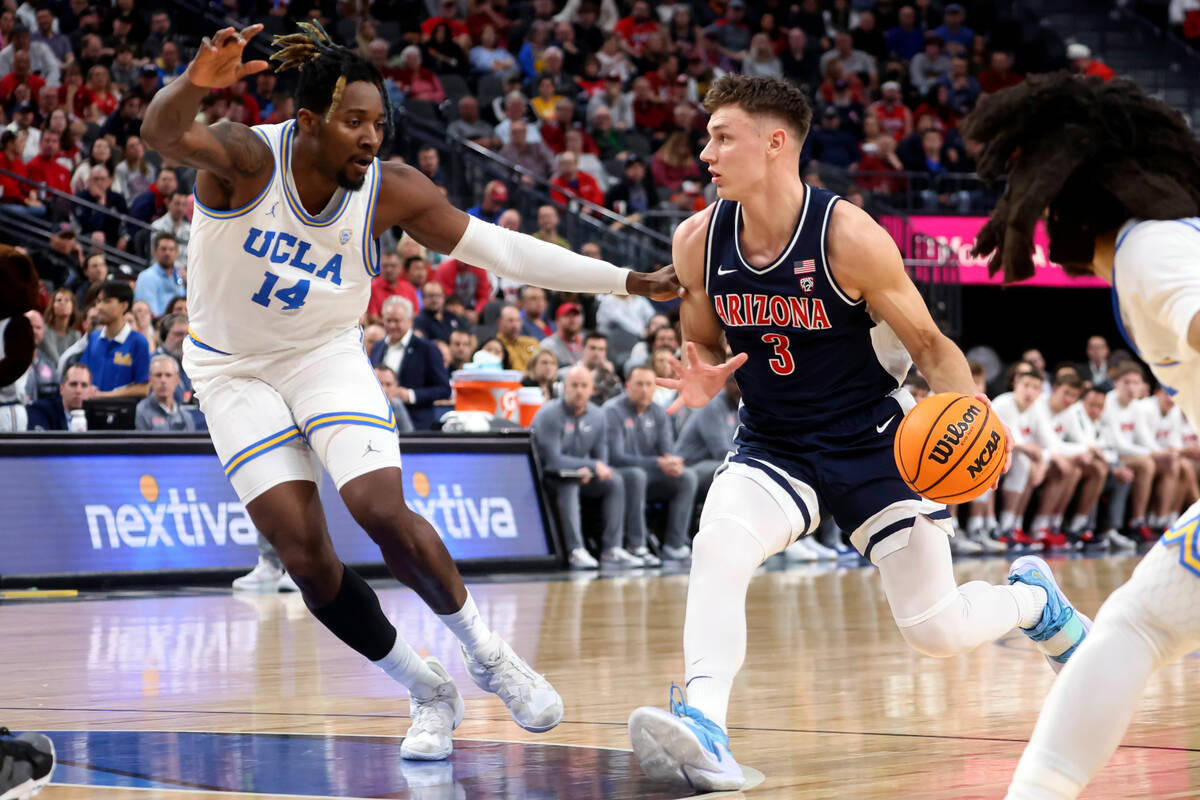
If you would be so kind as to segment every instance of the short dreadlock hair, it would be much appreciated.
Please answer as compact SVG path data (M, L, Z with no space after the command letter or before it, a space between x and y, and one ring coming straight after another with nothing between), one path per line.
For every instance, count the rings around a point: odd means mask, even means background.
M270 58L279 63L274 71L282 72L293 67L299 68L299 77L295 92L295 101L298 108L304 108L323 115L327 123L336 110L347 84L362 80L373 85L380 91L385 113L385 134L381 150L386 149L394 131L394 110L381 73L367 60L348 48L335 44L320 22L315 19L311 22L298 22L299 32L274 37L272 44L279 48Z
M983 144L976 172L987 182L1007 173L1008 187L977 237L973 253L979 255L997 252L989 267L992 274L1003 268L1006 283L1025 279L1035 274L1032 259L1034 227L1047 209L1051 259L1079 275L1090 271L1096 237L1114 230L1130 218L1169 220L1200 214L1200 144L1177 112L1161 101L1147 96L1132 81L1117 79L1110 82L1059 72L1029 76L1025 82L1001 91L982 102L963 124L963 137Z

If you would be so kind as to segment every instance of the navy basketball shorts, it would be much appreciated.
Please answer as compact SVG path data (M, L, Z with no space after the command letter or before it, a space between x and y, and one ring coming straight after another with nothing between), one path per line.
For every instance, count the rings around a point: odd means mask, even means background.
M872 562L906 546L915 518L924 515L952 534L949 513L944 505L920 497L903 482L894 460L893 441L901 418L915 404L907 390L898 389L872 408L846 417L817 431L786 436L765 434L741 425L735 437L734 448L718 471L715 480L725 473L748 476L769 492L794 521L792 540L816 530L822 511L830 514L841 529L849 532L852 545Z

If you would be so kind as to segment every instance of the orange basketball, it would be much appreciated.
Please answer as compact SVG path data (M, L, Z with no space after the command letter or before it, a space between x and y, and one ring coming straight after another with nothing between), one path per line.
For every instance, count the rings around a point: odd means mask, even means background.
M910 488L930 500L946 503L962 503L975 499L992 486L999 475L1005 460L1005 439L1002 424L988 404L970 396L954 393L941 393L930 396L916 405L901 421L894 439L894 454L899 472Z

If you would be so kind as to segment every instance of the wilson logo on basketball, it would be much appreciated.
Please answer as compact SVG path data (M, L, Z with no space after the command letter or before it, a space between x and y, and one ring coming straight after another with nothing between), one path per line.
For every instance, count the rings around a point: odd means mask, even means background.
M969 478L975 478L982 473L985 467L989 464L1001 445L1001 435L996 431L992 431L990 436L984 445L982 450L977 456L974 461L967 466L967 470Z
M943 436L933 446L928 455L928 459L939 464L946 464L953 454L955 447L961 443L970 429L972 424L982 409L977 406L972 405L964 412L960 421L947 424Z

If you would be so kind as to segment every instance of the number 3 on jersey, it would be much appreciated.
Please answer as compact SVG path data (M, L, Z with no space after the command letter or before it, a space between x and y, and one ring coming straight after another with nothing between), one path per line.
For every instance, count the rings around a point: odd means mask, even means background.
M769 360L768 364L774 373L781 375L789 375L794 371L795 365L793 357L788 349L789 345L789 338L781 334L772 333L761 336L763 341L774 348L774 357Z
M273 296L284 303L281 310L286 311L297 310L304 305L310 284L309 279L302 279L292 286L279 289ZM249 299L265 308L270 308L272 298L271 294L279 279L278 275L267 271L264 275L264 281L259 290Z

